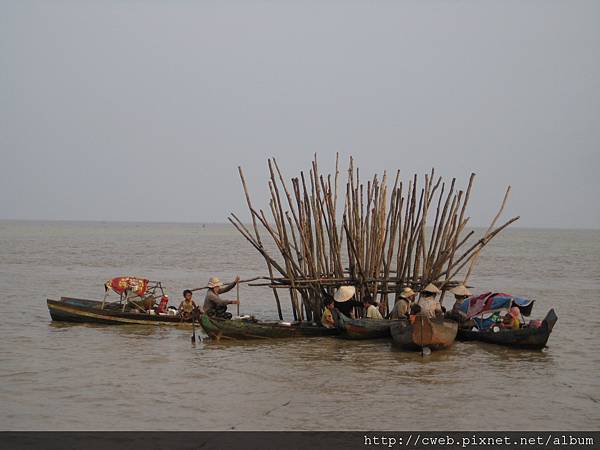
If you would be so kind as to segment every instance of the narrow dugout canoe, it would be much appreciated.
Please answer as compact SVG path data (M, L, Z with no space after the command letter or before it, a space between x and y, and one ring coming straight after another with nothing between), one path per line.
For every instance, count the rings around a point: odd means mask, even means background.
M212 317L205 314L200 317L200 323L205 332L212 338L219 339L222 337L238 339L261 339L278 338L331 336L339 334L339 330L326 328L319 325L315 325L304 322L287 323L277 322L267 322L238 319L229 320Z
M77 323L93 323L119 325L133 324L136 325L149 325L192 326L191 321L185 322L179 317L172 315L152 315L147 313L143 313L127 311L123 312L120 306L116 308L117 305L106 304L104 309L101 308L102 302L75 298L63 297L60 301L47 299L47 304L52 321L72 322Z
M451 346L457 336L458 324L453 321L441 318L430 319L424 315L418 314L415 318L414 323L410 323L409 321L393 324L390 328L391 333L394 344L406 350L419 350L424 347L428 347L432 350L438 350Z
M515 330L509 329L499 329L495 331L492 329L475 331L469 330L459 329L458 334L458 340L469 341L473 340L522 349L529 349L536 350L543 349L546 345L553 328L558 318L553 308L547 314L539 328L526 327Z
M382 320L362 318L358 319L353 319L343 314L339 313L336 316L336 324L341 332L341 337L349 339L373 339L389 337L391 325L402 321L400 320L390 320L382 319Z

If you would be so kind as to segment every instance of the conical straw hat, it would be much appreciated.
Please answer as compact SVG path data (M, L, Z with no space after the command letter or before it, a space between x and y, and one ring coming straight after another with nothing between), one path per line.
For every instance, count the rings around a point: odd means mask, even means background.
M438 288L432 283L430 283L421 291L426 292L427 292L435 294L439 294L441 292L439 288Z
M449 291L455 295L460 296L470 296L472 295L470 291L462 284L460 284Z
M334 300L337 302L345 302L349 300L354 296L356 291L354 286L342 286L336 290L334 294Z

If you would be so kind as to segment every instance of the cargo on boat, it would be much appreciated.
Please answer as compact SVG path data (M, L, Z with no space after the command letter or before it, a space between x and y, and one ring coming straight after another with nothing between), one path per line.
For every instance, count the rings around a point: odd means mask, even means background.
M506 312L516 306L521 316L526 317L530 315L535 301L506 294L489 292L469 299L463 303L460 308L466 319L459 327L457 339L464 341L479 341L522 349L541 349L545 347L558 318L553 308L550 310L542 321L534 320L522 324L518 329L503 328L499 322L499 313Z
M540 327L534 327L530 326L514 330L495 327L485 330L459 330L458 339L464 341L469 341L474 340L521 349L541 350L545 347L552 331L553 327L557 320L557 316L552 308L542 322Z
M126 324L147 325L192 325L191 320L183 320L177 313L176 308L172 307L168 308L168 298L160 281L151 281L144 278L134 277L117 277L104 283L105 293L103 301L89 300L71 297L63 297L59 300L47 299L48 310L53 321L59 321L83 323L96 323L120 325ZM107 301L110 293L116 293L119 297L117 301ZM160 307L155 307L156 299L160 299Z

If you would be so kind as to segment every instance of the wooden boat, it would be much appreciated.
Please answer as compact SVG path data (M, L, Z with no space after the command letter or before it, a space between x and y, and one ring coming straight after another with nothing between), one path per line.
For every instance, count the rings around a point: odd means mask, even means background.
M456 337L458 328L458 324L453 321L441 318L435 318L431 319L424 315L419 314L414 317L414 322L407 321L393 324L390 329L394 344L406 350L420 350L425 347L435 350L446 348L452 345Z
M498 327L493 327L486 330L472 330L458 329L458 340L470 341L474 340L523 349L541 349L545 347L554 326L558 319L554 309L551 309L542 322L540 327L526 327L515 330L511 329L502 329Z
M223 337L227 338L242 339L259 339L280 338L330 336L339 334L339 330L335 329L331 329L305 322L293 322L295 323L258 321L251 319L233 319L229 320L209 316L205 314L200 317L200 323L205 332L212 338L219 339Z
M179 316L173 315L156 315L130 310L123 311L121 305L113 303L107 303L102 307L103 302L98 301L67 297L62 297L60 301L47 299L47 304L51 317L53 321L58 321L82 323L94 323L120 325L128 324L143 325L160 325L182 326L192 327L191 321L184 322Z
M340 313L336 315L336 324L341 332L341 337L360 340L361 339L373 339L389 337L390 335L390 327L393 323L400 322L400 320L382 320L362 318L354 319Z

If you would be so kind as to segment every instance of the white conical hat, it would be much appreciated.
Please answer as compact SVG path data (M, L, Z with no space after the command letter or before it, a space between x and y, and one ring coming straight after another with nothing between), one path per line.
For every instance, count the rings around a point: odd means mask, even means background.
M439 294L441 292L439 288L438 288L432 283L431 283L426 286L426 287L422 289L423 292L427 292L435 294Z
M458 296L470 296L472 295L470 291L462 284L460 284L449 291L451 292L451 293Z
M208 286L210 288L219 287L223 285L223 283L216 277L212 277L209 279Z
M355 294L356 290L354 286L342 286L336 290L334 294L334 300L337 302L345 302L351 299Z

